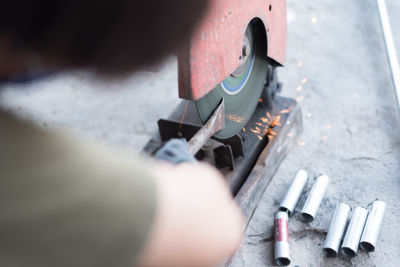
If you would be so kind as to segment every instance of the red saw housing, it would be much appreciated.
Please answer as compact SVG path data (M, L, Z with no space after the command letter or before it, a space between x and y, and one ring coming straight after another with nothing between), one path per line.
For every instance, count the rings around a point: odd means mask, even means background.
M201 98L213 89L217 84L221 82L232 73L240 64L240 57L242 53L242 45L246 30L250 22L254 20L258 23L261 23L265 31L257 34L264 34L266 39L267 51L266 58L271 59L279 65L284 65L286 49L286 0L211 0L207 13L192 36L190 41L184 48L180 50L178 60L179 72L179 94L181 98L192 100L197 100Z

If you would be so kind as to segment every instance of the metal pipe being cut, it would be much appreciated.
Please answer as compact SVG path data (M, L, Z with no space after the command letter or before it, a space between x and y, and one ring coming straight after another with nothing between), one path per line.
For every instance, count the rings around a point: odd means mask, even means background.
M349 214L351 210L350 206L344 203L341 203L337 205L334 213L326 239L324 243L323 250L324 254L329 257L336 257L340 247L348 220Z
M307 182L308 178L308 174L307 172L303 170L299 170L296 174L296 175L293 179L291 184L286 194L279 207L279 210L288 212L289 216L293 213L295 207Z
M289 233L288 224L288 216L287 212L279 211L275 214L275 243L274 247L275 255L275 263L279 266L286 266L291 264L290 256Z
M368 252L372 252L375 250L376 244L379 234L385 211L385 203L382 201L374 201L372 204L372 208L369 213L367 221L361 238L360 244L360 248Z
M195 155L214 134L221 130L225 127L225 109L224 100L223 98L212 115L203 127L192 137L188 143L188 149L191 154Z
M368 214L368 210L364 208L360 207L355 207L354 211L343 242L342 246L341 251L343 255L351 257L355 257L357 253L359 245L360 240Z
M301 219L306 222L312 222L314 219L316 215L322 201L324 197L327 187L329 183L329 177L325 175L320 175L317 179L313 186L309 195L303 207L301 214Z

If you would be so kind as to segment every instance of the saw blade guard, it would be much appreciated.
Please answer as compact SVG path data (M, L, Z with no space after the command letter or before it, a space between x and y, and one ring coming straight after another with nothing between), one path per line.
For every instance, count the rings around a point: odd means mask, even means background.
M241 56L242 63L232 74L219 84L208 94L196 102L198 114L203 124L208 120L215 108L223 97L225 103L225 128L215 134L215 138L226 139L231 137L240 131L246 124L252 115L257 105L262 92L265 86L268 69L268 64L266 56L265 31L257 21L253 20L248 26L243 41L243 51Z

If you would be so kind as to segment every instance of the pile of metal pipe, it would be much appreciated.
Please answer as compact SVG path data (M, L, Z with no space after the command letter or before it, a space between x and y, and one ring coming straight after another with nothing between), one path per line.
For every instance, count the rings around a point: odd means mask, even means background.
M352 210L348 204L343 203L339 203L335 209L326 239L324 242L323 249L324 254L329 257L336 257L339 252L348 257L356 257L359 248L370 253L375 250L385 210L385 202L376 200L369 205L370 209L359 207L354 208L350 221L349 216ZM279 266L286 266L291 264L289 237L289 217L293 215L297 204L304 190L308 181L308 173L303 170L299 170L294 177L284 197L279 206L279 210L275 214L275 242L274 246L275 252L275 263ZM308 223L313 221L325 195L329 182L329 177L325 175L319 175L316 179L304 204L300 214L300 219Z
M356 257L359 248L368 252L373 252L375 249L383 219L385 210L385 202L377 200L371 203L371 210L361 207L355 207L349 223L348 220L351 209L349 205L342 203L338 204L334 213L325 242L324 241L323 252L329 257L334 257L339 253L339 249L342 254L349 257Z
M282 201L279 206L279 211L275 213L275 242L274 246L275 250L275 263L279 266L285 266L289 265L291 261L290 256L289 231L288 224L289 226L289 216L293 215L296 206L308 181L308 173L303 170L299 170L293 179ZM302 209L301 215L302 221L309 222L313 221L324 197L329 181L328 175L319 175L314 183L312 188Z
M329 183L329 177L325 175L319 175L314 183L301 212L301 219L306 222L310 222L314 220L325 194ZM279 210L288 212L288 215L291 216L298 201L307 183L308 179L308 173L303 170L299 170L293 179L291 184L288 190L279 207Z

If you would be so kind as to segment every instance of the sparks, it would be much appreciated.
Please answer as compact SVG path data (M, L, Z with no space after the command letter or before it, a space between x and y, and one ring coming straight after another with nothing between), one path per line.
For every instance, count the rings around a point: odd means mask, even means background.
M256 134L258 134L258 132L256 130L252 129L250 129L250 131Z
M302 90L302 86L300 85L296 87L296 91L299 92L303 91Z
M298 101L302 101L304 98L304 96L301 96L295 99Z
M327 127L328 129L332 129L332 125L330 123Z
M301 61L300 60L297 64L297 65L300 69L303 65L303 62Z
M271 125L271 127L277 126L281 126L280 120L281 122L281 117L282 116L278 115L272 120Z
M271 141L276 135L277 137L277 133L273 131L274 127L277 126L281 126L281 122L282 116L281 114L288 113L292 110L287 109L285 110L281 110L278 115L272 115L268 112L266 112L266 117L261 117L258 119L262 122L255 122L256 127L248 129L255 134L258 139L263 140L265 136L269 138Z
M228 114L228 118L230 121L234 121L235 122L240 123L244 122L244 118L241 117L237 115L233 114Z
M188 109L189 103L189 101L187 101L187 103L185 105L184 111L181 117L179 125L179 129L181 129L184 119Z
M312 114L310 113L307 114L308 117L312 117Z
M317 18L316 17L312 17L311 21L313 24L317 23Z
M307 78L303 78L302 80L302 84L303 84L307 83L308 79Z

